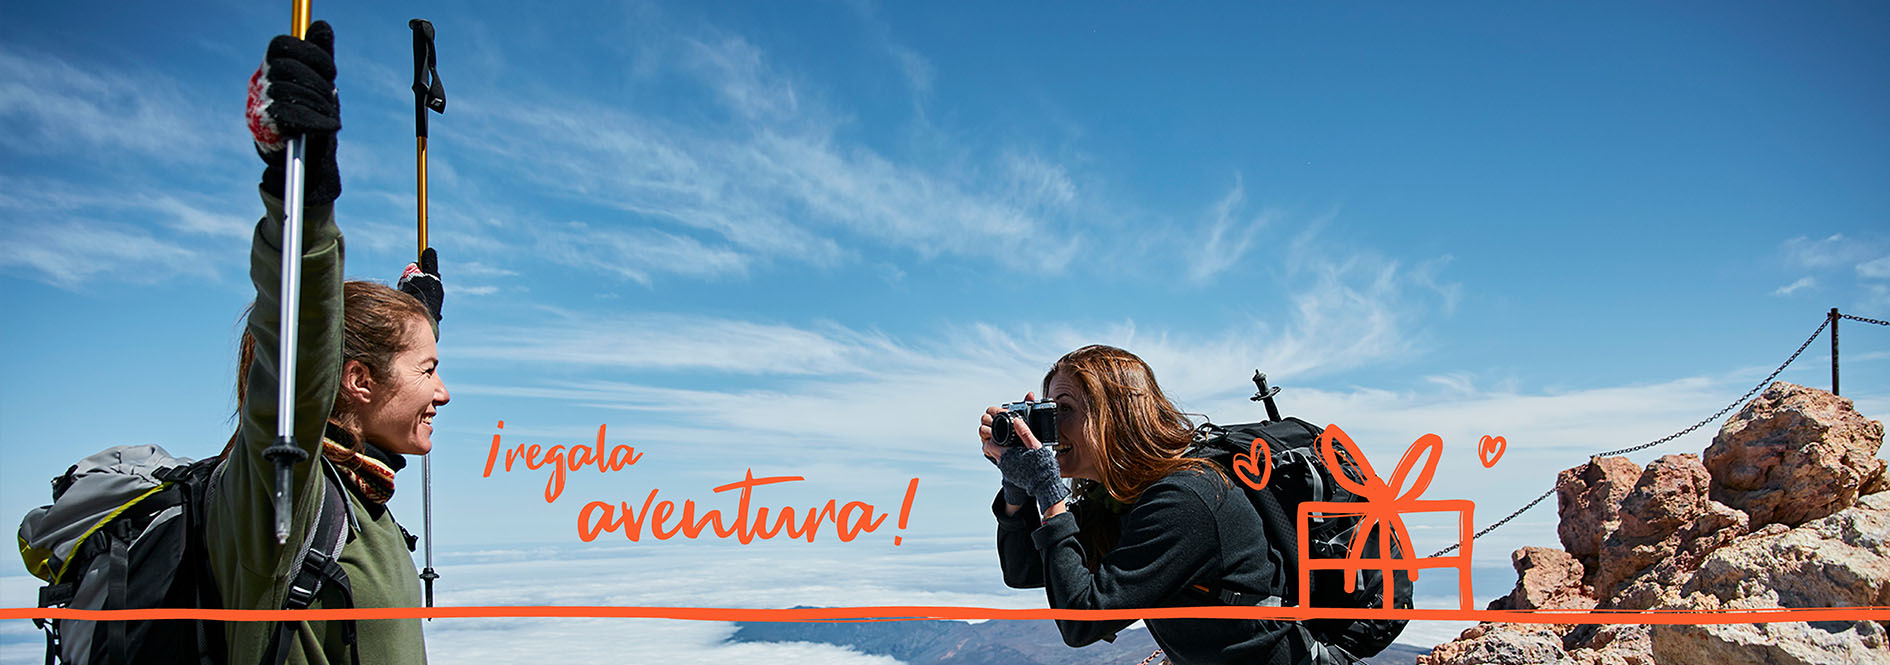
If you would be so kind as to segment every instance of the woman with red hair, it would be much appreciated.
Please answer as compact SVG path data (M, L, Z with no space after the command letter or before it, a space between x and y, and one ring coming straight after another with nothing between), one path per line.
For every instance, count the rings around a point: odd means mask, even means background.
M1217 595L1226 590L1246 597L1277 598L1286 586L1280 564L1270 556L1260 518L1243 493L1212 462L1184 455L1192 443L1192 425L1160 389L1149 366L1133 353L1097 344L1075 350L1058 360L1042 380L1043 395L1057 404L1057 435L1054 447L1044 447L1022 421L996 406L985 409L979 429L985 456L998 464L1004 487L994 503L1000 561L1006 583L1015 588L1044 587L1052 609L1120 609L1220 605ZM1174 663L1352 663L1342 651L1319 644L1296 622L1234 619L1147 619L1146 628ZM1111 638L1134 620L1057 621L1066 643L1076 647ZM992 427L1011 427L1021 445L993 444ZM1073 492L1061 479L1075 479Z

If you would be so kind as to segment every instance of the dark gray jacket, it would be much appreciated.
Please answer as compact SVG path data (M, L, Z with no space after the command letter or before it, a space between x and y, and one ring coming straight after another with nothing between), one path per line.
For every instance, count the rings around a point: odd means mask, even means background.
M998 552L1006 584L1015 588L1045 587L1050 607L1061 609L1116 609L1220 605L1213 598L1191 589L1197 586L1275 597L1286 587L1279 563L1271 558L1261 520L1240 489L1217 472L1188 470L1172 474L1151 485L1120 519L1121 538L1093 573L1084 564L1084 545L1074 516L1069 511L1041 523L1034 505L1006 517L1001 493L993 506L998 519ZM1169 659L1178 664L1211 663L1310 663L1317 646L1296 622L1235 619L1149 619L1145 626ZM1057 621L1067 644L1080 647L1110 637L1133 621Z

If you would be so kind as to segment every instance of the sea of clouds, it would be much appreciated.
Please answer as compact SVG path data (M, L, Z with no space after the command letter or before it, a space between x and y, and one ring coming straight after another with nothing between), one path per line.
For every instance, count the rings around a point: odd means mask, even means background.
M745 546L722 542L623 543L475 549L439 554L436 602L444 606L529 605L784 608L799 606L931 605L1006 608L1043 608L1042 591L1007 589L1002 583L989 537L915 538L898 547L880 543L759 543ZM438 619L425 624L429 657L433 662L539 665L546 663L712 663L749 662L889 665L898 661L837 646L805 643L745 643L729 641L736 627L730 622L653 619L538 619ZM43 637L29 620L0 622L0 665L43 663ZM1454 576L1447 572L1420 577L1418 607L1454 607ZM1411 624L1399 641L1426 647L1455 636L1467 622L1422 622ZM0 577L0 602L9 607L31 606L39 581L27 576ZM1506 570L1478 570L1480 596L1504 593L1513 580Z

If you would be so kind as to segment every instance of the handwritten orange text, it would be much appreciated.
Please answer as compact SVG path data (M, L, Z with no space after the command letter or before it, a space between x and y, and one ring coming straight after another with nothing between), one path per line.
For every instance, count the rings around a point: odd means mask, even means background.
M567 471L576 471L594 463L600 473L615 471L638 462L643 457L633 446L619 445L611 447L606 455L606 425L600 424L594 448L577 443L568 449L563 445L554 445L546 448L536 444L522 444L504 452L504 471L511 472L515 461L523 461L526 467L535 470L548 466L552 469L545 488L545 502L554 502L563 491ZM484 477L490 477L501 451L501 435L495 432L484 469ZM498 421L498 428L503 429L504 421Z
M738 490L737 508L730 518L717 508L699 512L695 501L684 500L679 515L675 501L658 499L659 490L651 489L638 509L626 501L615 505L601 501L588 502L579 513L578 534L581 541L592 542L603 532L619 532L632 541L639 541L646 532L659 541L679 536L695 540L707 529L720 538L734 538L744 544L773 538L784 533L790 538L813 542L824 525L831 524L835 535L841 542L850 542L861 534L878 530L888 516L869 503L853 500L841 505L837 498L798 514L793 507L781 507L772 512L766 506L750 508L755 487L806 480L799 476L772 476L756 478L750 469L745 474L745 479L714 488L716 493ZM899 520L899 528L905 528L919 479L913 478L908 485ZM895 537L895 545L900 544L902 539Z

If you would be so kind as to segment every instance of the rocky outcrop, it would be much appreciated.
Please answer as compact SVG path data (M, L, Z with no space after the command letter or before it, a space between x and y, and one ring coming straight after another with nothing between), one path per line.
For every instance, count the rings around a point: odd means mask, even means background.
M1713 499L1747 513L1754 528L1775 522L1794 526L1838 512L1854 503L1866 488L1876 489L1883 485L1886 462L1875 458L1884 436L1883 425L1856 412L1850 400L1821 391L1783 382L1773 384L1725 425L1705 452L1704 464L1714 478Z
M1488 609L1591 609L1595 603L1582 581L1583 568L1580 562L1566 552L1552 548L1526 547L1512 554L1512 562L1519 576L1517 585L1510 595L1491 602Z
M1430 654L1418 658L1419 665L1505 663L1570 663L1560 635L1550 627L1530 624L1493 624L1485 623L1465 630L1457 640L1434 647Z
M1864 496L1850 508L1793 529L1774 526L1711 553L1678 593L1679 597L1668 609L1742 609L1791 607L1890 607L1890 492ZM1869 621L1826 621L1753 624L1655 626L1652 632L1652 653L1660 663L1714 665L1890 662L1890 635L1882 624Z
M1623 457L1594 458L1588 464L1558 473L1556 489L1559 519L1558 534L1566 552L1577 559L1587 572L1583 581L1592 585L1602 544L1620 525L1619 509L1623 500L1643 472L1639 466Z
M1885 463L1875 457L1882 446L1883 425L1859 416L1848 399L1783 382L1774 384L1726 424L1704 455L1666 455L1642 469L1621 458L1600 458L1559 474L1560 538L1567 552L1530 546L1512 555L1519 579L1512 593L1489 604L1492 609L1624 609L1701 610L1813 607L1890 607L1890 492L1885 492ZM1749 624L1580 626L1482 623L1418 661L1432 665L1567 663L1577 665L1890 663L1890 622L1835 620Z
M1708 499L1711 478L1695 454L1667 455L1651 463L1621 502L1618 528L1604 540L1599 558L1599 567L1592 579L1598 598L1616 601L1608 606L1620 609L1646 609L1658 601L1657 588L1675 585L1681 576L1692 570L1707 552L1746 532L1746 515Z

